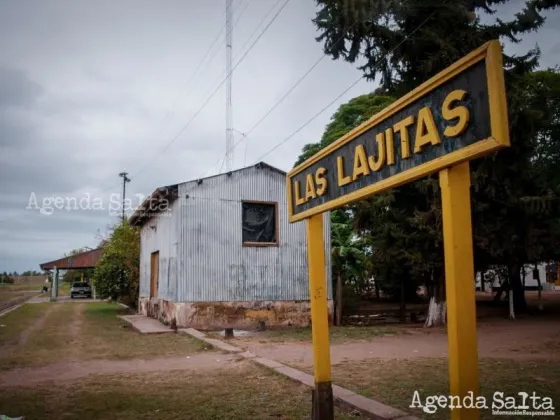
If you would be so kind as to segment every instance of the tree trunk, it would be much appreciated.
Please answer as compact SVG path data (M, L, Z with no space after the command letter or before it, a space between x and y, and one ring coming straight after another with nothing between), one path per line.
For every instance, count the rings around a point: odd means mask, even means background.
M536 263L535 266L535 271L537 275L538 291L538 307L539 311L542 311L543 310L542 297L542 285L540 277L540 273L538 271L538 267Z
M380 299L380 291L379 284L377 280L374 280L375 293L375 297L378 302Z
M433 294L430 299L427 317L426 318L425 327L441 326L446 324L446 313L445 290L445 276L442 268L437 274L438 282L435 288L432 288Z
M481 281L481 291L484 292L485 292L485 270L482 270L480 275Z
M342 315L342 280L341 273L337 273L336 294L336 304L335 319L335 323L336 327L341 325Z
M404 276L402 276L401 279L401 286L400 307L400 322L405 324L406 320L406 300L405 287L405 283Z
M511 287L509 290L509 315L510 319L515 319L514 302L513 295L513 291Z
M509 283L505 281L502 281L493 299L493 301L499 302L501 300L501 296L503 292L507 290L509 286Z
M514 309L516 313L525 312L527 309L527 305L524 294L524 289L521 280L520 272L520 268L519 264L513 264L508 266L508 278L510 286L512 291L513 299L513 303Z

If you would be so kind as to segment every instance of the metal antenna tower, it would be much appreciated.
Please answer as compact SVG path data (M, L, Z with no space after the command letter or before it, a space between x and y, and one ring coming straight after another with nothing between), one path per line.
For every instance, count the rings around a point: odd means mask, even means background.
M226 0L226 73L227 77L226 84L226 157L225 155L226 171L228 172L232 170L233 162L232 150L233 148L233 125L232 102L232 46L233 16L232 6L233 0Z

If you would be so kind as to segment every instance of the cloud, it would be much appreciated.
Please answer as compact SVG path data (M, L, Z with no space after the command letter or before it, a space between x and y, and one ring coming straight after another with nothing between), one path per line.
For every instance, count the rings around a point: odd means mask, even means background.
M35 103L37 99L43 92L43 90L39 84L35 83L28 78L24 72L18 69L6 67L0 64L0 108L19 107L24 107Z
M150 194L155 188L216 173L221 165L212 166L225 153L225 86L201 109L208 97L223 79L225 70L224 31L207 56L208 47L225 26L224 4L218 1L170 0L163 2L136 0L81 2L67 0L0 2L0 37L3 51L0 60L0 271L37 269L39 263L56 258L74 248L97 245L96 232L119 219L105 211L56 211L49 217L36 210L25 210L32 192L39 201L54 196L82 198L86 193L108 204L112 193L120 193L122 185L118 173L126 170L133 181L127 185L127 194ZM326 58L245 140L238 132L247 132L322 55L322 45L314 41L317 33L311 21L316 11L314 2L292 0L233 73L233 107L236 147L234 155L234 168L251 164L297 129L361 76L355 65ZM300 132L263 159L284 170L290 169L304 144L318 140L335 109L354 96L374 90L374 84L362 81ZM243 54L242 45L250 45L260 31L254 32L270 9L278 0L236 0L237 13L246 7L233 32L233 54L238 60ZM527 38L528 42L508 47L521 54L538 42L543 52L542 66L558 64L557 45L559 12L553 12L541 30ZM499 15L516 12L513 0ZM195 78L195 70L206 56Z

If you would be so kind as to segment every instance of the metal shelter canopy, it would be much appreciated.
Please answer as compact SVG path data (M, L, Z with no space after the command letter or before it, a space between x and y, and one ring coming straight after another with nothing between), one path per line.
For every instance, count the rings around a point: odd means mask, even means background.
M103 255L103 248L98 248L74 255L62 258L52 261L40 264L40 268L43 270L51 270L55 267L59 270L80 269L95 268L95 267Z

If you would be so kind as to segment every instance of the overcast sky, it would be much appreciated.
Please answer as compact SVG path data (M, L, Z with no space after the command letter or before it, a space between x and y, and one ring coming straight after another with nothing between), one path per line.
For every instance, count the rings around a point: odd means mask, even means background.
M74 248L97 245L96 232L105 233L108 225L118 220L109 213L112 193L121 193L119 172L127 171L132 179L127 194L137 206L140 199L135 194L148 195L157 187L216 173L221 165L212 166L225 153L225 86L221 87L195 119L191 118L225 77L225 0L95 0L0 0L0 271L38 269L38 264L61 256ZM316 11L314 0L291 0L233 73L233 110L235 130L246 133L322 55L322 46L313 39L317 34L311 21ZM319 111L361 76L352 64L324 59L290 96L235 149L234 168L250 165ZM233 32L234 64L245 52L242 47L253 41L285 0L234 0L236 26ZM374 89L375 85L362 80L303 130L264 159L267 163L289 171L304 144L318 140L334 109L351 98ZM542 67L559 64L559 11L551 13L544 28L508 50L523 53L538 42L543 52ZM49 210L43 201L49 197L71 197L86 200L89 193L91 206L95 198L102 199L103 210L70 211L54 209L52 214L42 214L38 209ZM522 1L511 1L499 14L507 17L519 8ZM221 29L222 34L197 74L195 70ZM190 125L176 136L190 119ZM257 27L272 8L266 21ZM235 133L235 142L243 137Z

